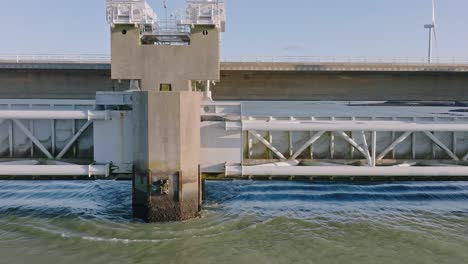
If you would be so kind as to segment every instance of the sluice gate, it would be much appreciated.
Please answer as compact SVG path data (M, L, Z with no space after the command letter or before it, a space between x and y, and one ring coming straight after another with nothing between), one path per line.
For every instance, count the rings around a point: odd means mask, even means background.
M0 100L0 160L0 176L6 178L20 179L35 178L39 176L48 176L44 179L85 178L110 177L111 173L128 174L132 173L132 164L131 155L131 142L122 140L131 138L131 126L125 126L131 112L127 111L117 111L105 109L97 109L96 100Z
M378 103L326 102L244 102L239 104L242 114L237 117L232 116L232 111L225 105L212 105L212 112L219 112L219 117L224 116L225 122L202 122L202 142L206 142L202 153L209 154L209 144L220 148L217 153L225 151L228 161L220 155L207 158L207 163L217 158L218 163L205 170L216 173L224 166L224 176L231 178L258 176L269 179L277 177L307 179L313 179L318 176L341 177L407 177L411 179L419 177L467 177L468 153L468 120L463 108L412 106L386 106ZM226 148L228 142L236 142L241 149ZM205 110L209 110L210 106L205 106Z
M204 101L200 109L200 141L201 173L219 178L247 178L257 176L272 179L279 177L306 179L323 176L336 177L391 177L468 177L468 122L467 107L428 106L387 106L379 103L345 102L213 102ZM131 178L133 173L135 129L132 106L132 92L108 93L97 93L97 100L0 100L0 159L0 176L6 179L45 176L41 179L86 178Z

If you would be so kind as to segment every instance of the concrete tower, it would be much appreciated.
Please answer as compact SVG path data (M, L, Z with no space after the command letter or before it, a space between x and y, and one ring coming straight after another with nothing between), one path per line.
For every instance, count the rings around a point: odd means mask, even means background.
M186 1L186 13L183 18L173 17L169 20L159 20L150 6L144 1L107 0L107 19L111 26L112 79L121 80L131 80L133 90L133 108L135 129L134 152L133 208L135 217L142 218L149 222L186 220L198 216L200 201L200 175L199 170L200 156L200 104L203 95L195 90L196 82L206 83L208 88L210 82L220 80L220 32L224 31L224 5L223 1L195 0Z

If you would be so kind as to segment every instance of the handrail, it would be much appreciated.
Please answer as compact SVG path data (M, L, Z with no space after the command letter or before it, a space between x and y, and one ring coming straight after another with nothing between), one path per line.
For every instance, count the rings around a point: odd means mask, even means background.
M106 64L110 63L110 55L91 55L93 54L85 55L58 55L54 54L20 55L14 55L6 54L4 55L0 54L0 63L69 63L86 64L99 63Z
M423 64L468 64L468 58L458 57L442 57L432 58L431 63L428 62L427 58L421 57L400 57L388 58L382 57L378 58L368 57L350 57L318 56L244 56L240 57L226 57L221 60L226 62L265 63L279 63L283 62L296 63L334 63L367 64Z
M241 57L224 57L220 60L223 62L256 63L332 63L337 64L341 63L348 64L383 64L410 65L414 64L419 65L468 65L468 58L458 57L443 57L433 58L431 64L428 63L427 58L419 57L386 58L356 57L335 57L313 56L245 56ZM68 55L47 54L27 55L0 54L0 63L56 63L91 64L97 63L102 64L109 64L111 59L109 55L98 54Z

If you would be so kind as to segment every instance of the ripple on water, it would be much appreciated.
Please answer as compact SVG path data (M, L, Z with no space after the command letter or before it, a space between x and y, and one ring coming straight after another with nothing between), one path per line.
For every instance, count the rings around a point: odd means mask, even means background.
M148 255L152 261L158 260L155 249L164 250L170 253L181 245L190 245L190 252L209 262L222 261L224 256L234 260L250 262L256 256L259 263L282 263L283 257L300 262L306 260L337 260L336 252L342 252L360 259L350 249L368 248L367 256L378 259L378 255L389 256L388 260L404 256L408 259L417 258L413 251L428 248L436 253L428 253L435 260L444 261L436 257L444 254L455 263L463 257L468 257L462 248L468 247L468 182L364 183L257 182L251 181L207 182L206 203L202 218L180 223L156 224L145 224L131 218L131 183L111 181L79 182L51 182L0 182L0 257L16 247L25 249L24 257L31 256L38 257L37 250L47 250L53 259L54 251L59 256L78 247L86 250L69 258L71 262L78 262L91 256L122 260L127 258L117 245L124 245L136 250L134 257L145 262ZM181 260L190 260L190 256L179 253ZM409 248L393 247L393 242ZM213 250L220 247L222 251L217 253Z

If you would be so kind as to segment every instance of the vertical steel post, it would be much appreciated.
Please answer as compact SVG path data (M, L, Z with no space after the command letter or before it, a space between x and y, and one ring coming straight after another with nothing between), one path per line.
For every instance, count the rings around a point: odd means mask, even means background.
M376 131L372 131L372 147L371 145L372 151L372 158L371 156L372 163L372 167L376 167L376 160L377 144L377 133Z

